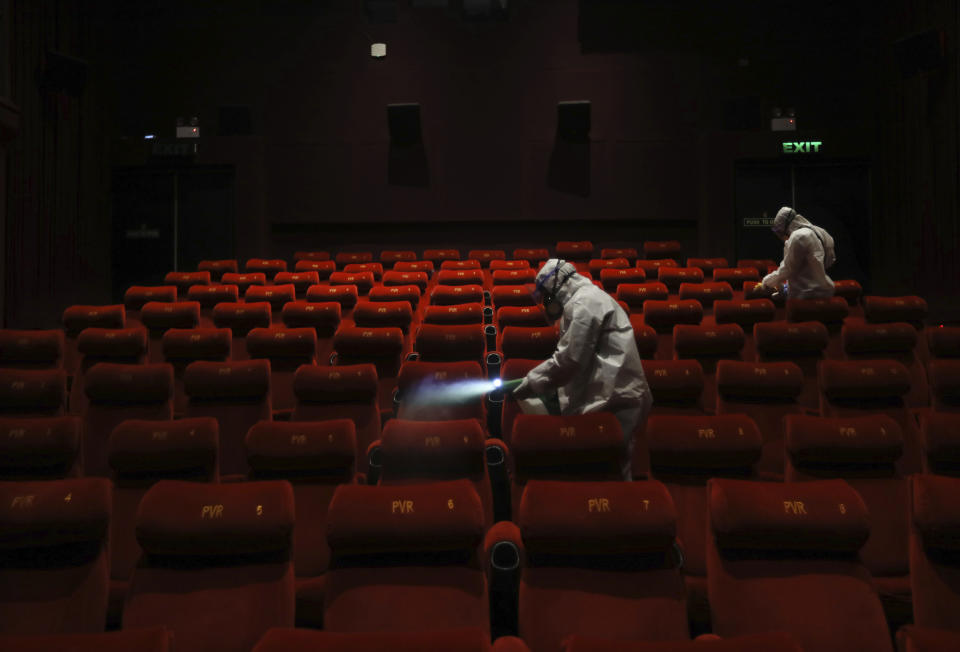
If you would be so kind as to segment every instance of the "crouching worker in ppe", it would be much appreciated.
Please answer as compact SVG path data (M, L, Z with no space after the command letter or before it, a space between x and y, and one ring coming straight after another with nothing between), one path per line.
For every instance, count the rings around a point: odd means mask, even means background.
M834 238L823 228L814 225L790 207L783 207L778 212L771 228L784 243L783 259L778 269L762 278L762 284L766 289L788 295L783 298L831 298L834 294L834 283L825 271L835 263Z
M613 413L620 423L625 441L626 461L622 471L625 480L632 480L631 465L634 431L646 418L653 401L635 343L633 330L627 315L612 297L577 272L573 264L551 258L537 273L535 291L549 319L559 322L559 339L556 350L551 357L530 371L512 393L518 399L549 395L556 391L561 415L578 414L604 411Z

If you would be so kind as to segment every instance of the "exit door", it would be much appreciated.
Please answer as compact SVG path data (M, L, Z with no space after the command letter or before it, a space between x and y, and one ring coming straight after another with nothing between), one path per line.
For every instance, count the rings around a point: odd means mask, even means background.
M834 279L856 279L867 289L869 285L871 202L870 167L862 161L849 162L823 161L798 163L778 162L745 162L737 164L735 171L736 254L738 258L768 258L780 262L784 245L771 233L770 226L780 206L790 206L813 223L827 230L834 237L837 261L827 272Z

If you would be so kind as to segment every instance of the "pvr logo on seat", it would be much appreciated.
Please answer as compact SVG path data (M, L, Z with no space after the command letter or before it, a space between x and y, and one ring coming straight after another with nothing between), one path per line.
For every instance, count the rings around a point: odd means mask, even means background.
M34 506L35 495L22 495L20 496L14 496L11 503L11 509L28 509Z
M608 498L593 498L588 500L588 513L597 512L609 512L611 511Z
M201 512L201 519L215 519L222 518L223 512L223 504L217 504L215 505L203 505Z
M391 513L410 514L414 512L414 504L412 500L394 500L392 502Z
M785 514L802 515L807 515L804 503L801 501L784 501Z

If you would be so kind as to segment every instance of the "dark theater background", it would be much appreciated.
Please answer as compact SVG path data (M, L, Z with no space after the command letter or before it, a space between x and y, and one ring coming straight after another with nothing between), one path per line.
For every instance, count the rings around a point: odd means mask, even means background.
M0 650L261 652L311 650L687 651L934 652L960 649L960 0L0 0ZM786 248L770 227L784 205L833 235L836 257L824 297L770 282ZM555 364L546 394L522 401L551 359ZM554 288L534 283L554 257ZM812 229L805 246L830 248Z

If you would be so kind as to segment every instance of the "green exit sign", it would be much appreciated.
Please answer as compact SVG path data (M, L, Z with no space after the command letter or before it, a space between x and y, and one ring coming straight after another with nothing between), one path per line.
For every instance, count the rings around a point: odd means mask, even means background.
M782 152L785 154L810 153L820 153L823 142L821 141L792 141L788 142L782 142Z

